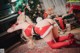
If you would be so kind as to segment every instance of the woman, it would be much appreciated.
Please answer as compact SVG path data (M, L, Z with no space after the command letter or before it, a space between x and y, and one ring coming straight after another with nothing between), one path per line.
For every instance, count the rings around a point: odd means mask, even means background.
M51 19L45 19L43 20L39 22L38 22L34 28L35 32L40 35L41 39L42 37L43 39L50 47L54 49L55 48L60 48L66 46L68 46L73 43L73 38L72 40L73 35L71 34L70 34L67 36L65 36L59 37L58 30L58 28L54 26L55 24L55 22ZM68 41L65 41L66 40Z
M32 40L32 36L34 33L35 30L36 33L40 35L41 39L42 37L44 41L52 48L59 48L70 45L70 43L71 45L73 41L72 37L73 37L70 33L69 36L67 36L59 37L58 30L58 28L54 26L55 24L55 22L51 19L46 19L39 21L36 25L36 26L32 24L34 23L31 24L25 21L22 22L18 24L13 24L16 26L13 26L6 31L10 33L17 30L22 29L23 33L25 38L29 40L28 45L31 45L28 47L33 48L34 46L34 41ZM34 32L33 30L33 26L34 28ZM64 40L69 40L67 41ZM20 17L22 17L21 15Z
M16 23L11 26L7 31L9 33L13 32L17 30L22 29L22 33L27 40L28 40L28 44L29 48L33 48L34 47L34 43L32 39L32 34L33 36L32 29L34 25L28 16L27 15L25 20L25 17L24 12L22 12L18 17ZM27 20L28 20L28 21L27 22Z
M26 38L27 42L28 49L29 48L33 48L35 46L34 42L32 38L33 32L32 31L33 25L30 24L26 22L19 24L15 26L13 26L6 31L9 33L10 33L17 30L22 29L22 33L25 38Z

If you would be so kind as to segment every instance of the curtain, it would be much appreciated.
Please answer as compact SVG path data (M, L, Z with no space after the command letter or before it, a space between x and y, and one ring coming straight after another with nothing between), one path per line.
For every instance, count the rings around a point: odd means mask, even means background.
M66 14L67 10L66 7L65 7L68 0L40 0L41 3L42 1L42 7L43 9L47 9L51 7L52 8L54 9L54 13L60 15ZM80 2L69 2L72 6L73 4L76 5L80 5Z
M61 15L66 14L66 10L65 3L66 5L66 0L51 0L54 1L52 2L56 4L54 4L55 8L55 13L59 15Z
M41 0L39 1L43 3L42 7L43 5L43 9L49 9L47 8L51 7L53 8L54 6L54 2L53 4L52 0Z
M42 8L46 9L51 8L49 7L54 8L55 13L59 15L65 14L66 13L66 9L65 6L66 0L39 0L43 2L44 7Z

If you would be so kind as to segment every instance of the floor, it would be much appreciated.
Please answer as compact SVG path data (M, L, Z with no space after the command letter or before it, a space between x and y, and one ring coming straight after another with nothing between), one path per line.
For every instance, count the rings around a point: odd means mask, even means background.
M21 44L21 43L16 46L12 49L6 52L7 53L80 53L80 47L72 47L64 48L66 47L59 49L51 49L43 40L39 40L35 42L36 44L36 46L32 49L31 49L27 47L27 43ZM73 33L75 34L77 39L80 39L80 30L74 30L70 32Z

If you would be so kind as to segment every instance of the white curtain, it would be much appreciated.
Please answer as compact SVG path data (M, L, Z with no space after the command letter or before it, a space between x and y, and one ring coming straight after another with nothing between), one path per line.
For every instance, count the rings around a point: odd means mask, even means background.
M54 6L54 2L53 4L52 0L41 0L39 1L43 3L42 6L43 9L49 9L47 8L51 7L53 8Z
M66 7L65 9L66 0L39 0L43 2L44 7L42 8L47 9L50 7L54 8L56 14L60 15L65 14L66 14Z
M66 9L65 4L66 4L65 0L53 0L51 1L55 2L55 13L59 15L67 14L66 13Z

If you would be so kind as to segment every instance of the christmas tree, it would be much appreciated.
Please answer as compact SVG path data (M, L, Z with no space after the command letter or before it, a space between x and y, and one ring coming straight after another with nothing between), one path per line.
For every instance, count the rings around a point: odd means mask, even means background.
M43 11L39 8L41 8L39 0L18 0L16 1L15 10L18 11L20 10L23 11L25 10L25 15L28 15L33 22L35 22L35 21L38 16L42 16L41 12ZM29 8L30 8L30 9L29 10Z
M24 3L25 4L27 5L28 1L29 0L17 0L16 2L15 9L16 11L20 11L18 10L21 9L23 11L25 7Z

